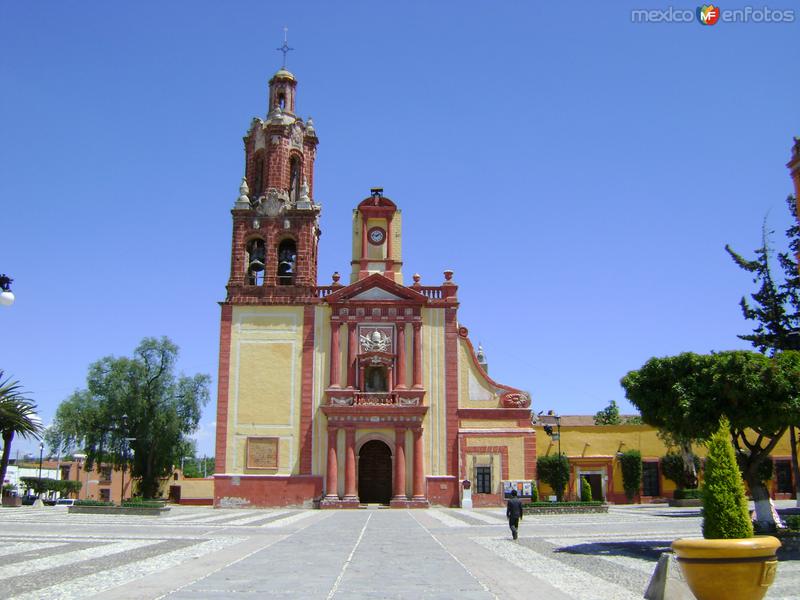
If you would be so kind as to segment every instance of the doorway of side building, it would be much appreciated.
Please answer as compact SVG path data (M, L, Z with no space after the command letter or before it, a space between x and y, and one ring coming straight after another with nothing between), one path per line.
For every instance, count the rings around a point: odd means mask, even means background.
M392 492L392 466L391 451L387 444L379 440L372 440L365 443L359 451L358 476L358 486L359 502L364 503L372 503L389 504Z
M592 491L592 499L595 501L605 501L605 496L603 486L603 480L602 473L598 472L593 472L579 471L578 478L579 486L582 485L580 478L582 477L586 479ZM578 498L580 498L580 486L578 489Z

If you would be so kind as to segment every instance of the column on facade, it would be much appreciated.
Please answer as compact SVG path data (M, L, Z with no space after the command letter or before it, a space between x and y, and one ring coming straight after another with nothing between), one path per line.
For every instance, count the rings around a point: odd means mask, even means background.
M355 379L356 367L355 363L357 346L356 323L354 322L348 322L348 353L347 376L347 387L351 389L355 387L356 383Z
M349 427L345 429L346 433L345 440L345 486L344 501L358 501L356 487L356 480L355 441L355 428Z
M397 352L396 387L400 389L406 389L406 346L405 329L406 325L403 321L397 324Z
M422 434L422 427L413 429L414 452L413 463L413 499L420 500L426 498L424 483L425 479Z
M326 484L326 499L331 500L338 500L338 470L337 447L337 441L338 429L329 425L328 432L328 446Z
M421 331L421 322L413 322L413 388L422 388L422 376Z
M367 220L366 216L362 214L361 216L362 222L362 226L361 237L362 241L361 245L362 247L361 256L362 260L366 260L368 258L367 241Z
M332 320L331 323L331 346L330 369L330 387L335 388L340 387L340 375L341 371L340 366L340 341L340 322Z
M406 489L406 469L405 446L406 428L395 428L395 467L394 490L393 500L407 500Z
M387 261L392 259L392 217L391 215L387 221L386 257ZM388 263L386 263L388 269Z

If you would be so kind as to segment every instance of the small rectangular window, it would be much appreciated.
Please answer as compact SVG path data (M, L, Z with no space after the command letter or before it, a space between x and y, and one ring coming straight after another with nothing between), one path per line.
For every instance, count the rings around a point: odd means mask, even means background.
M488 494L492 493L491 488L491 466L478 466L476 469L476 493L481 494Z
M650 462L643 462L642 483L643 488L642 493L643 496L660 496L659 475L659 465L657 461Z
M101 488L100 491L100 500L106 502L110 501L110 489L108 488Z
M775 467L776 491L778 493L783 493L792 494L792 487L791 462L786 460L775 460Z

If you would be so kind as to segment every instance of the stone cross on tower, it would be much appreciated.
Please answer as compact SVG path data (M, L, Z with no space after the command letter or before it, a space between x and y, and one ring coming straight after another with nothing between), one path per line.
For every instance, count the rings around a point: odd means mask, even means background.
M288 41L287 36L288 32L288 28L284 26L284 38L283 45L276 50L283 53L283 60L282 69L286 69L286 60L288 52L294 50L294 49L288 46Z

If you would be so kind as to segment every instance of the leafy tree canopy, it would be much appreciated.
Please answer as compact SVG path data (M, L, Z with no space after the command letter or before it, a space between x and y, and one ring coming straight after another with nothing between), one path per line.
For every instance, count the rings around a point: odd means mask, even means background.
M680 441L709 439L717 428L720 417L728 418L733 443L739 453L744 477L755 500L759 520L771 522L767 491L760 477L759 464L767 458L800 410L800 351L783 351L771 358L754 352L744 351L729 351L706 355L687 353L672 357L650 359L640 370L629 373L621 380L629 399L640 411L645 422L660 429ZM748 436L748 428L754 433Z
M620 425L623 421L619 409L615 400L611 400L606 408L597 412L594 416L594 425Z
M87 455L86 468L90 470L95 462L108 463L118 467L131 462L132 475L140 480L140 491L144 497L153 497L158 493L160 479L170 475L175 464L193 448L189 435L197 430L202 408L209 399L209 376L200 374L189 377L173 374L179 348L167 338L145 338L134 351L133 357L105 357L89 366L86 389L77 391L60 405L47 439L53 449L64 452L78 449Z

